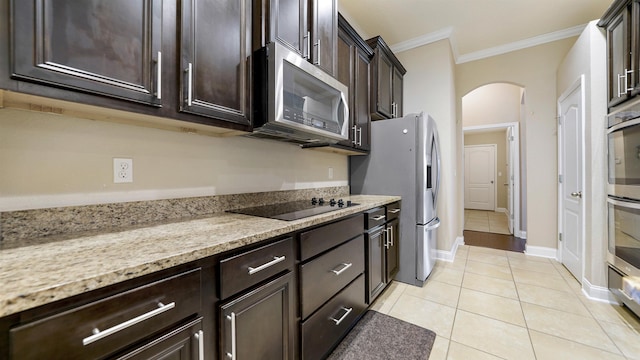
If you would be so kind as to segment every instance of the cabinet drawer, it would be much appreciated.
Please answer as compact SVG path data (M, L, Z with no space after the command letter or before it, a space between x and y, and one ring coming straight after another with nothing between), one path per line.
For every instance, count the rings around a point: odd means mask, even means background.
M220 264L220 283L221 299L225 299L232 295L259 283L285 270L292 268L294 263L294 256L293 241L291 237L277 242L222 260Z
M313 229L300 234L300 244L301 260L305 260L310 258L363 233L363 214L355 216Z
M386 221L386 211L384 207L380 207L378 208L372 209L365 212L365 229L369 230L377 226L384 224Z
M366 308L364 301L364 275L361 275L352 283L307 320L302 323L302 331L301 338L303 359L307 360L320 359L324 358L327 354L342 338L347 331L360 316Z
M201 271L200 268L162 280L40 320L10 330L11 357L15 359L43 359L58 358L79 359L102 358L114 352L162 330L201 311Z
M360 236L317 258L305 264L300 267L301 300L302 318L306 318L321 305L333 296L364 271L364 235Z
M398 218L400 214L401 208L401 204L400 202L396 202L391 204L386 205L386 220L389 221Z

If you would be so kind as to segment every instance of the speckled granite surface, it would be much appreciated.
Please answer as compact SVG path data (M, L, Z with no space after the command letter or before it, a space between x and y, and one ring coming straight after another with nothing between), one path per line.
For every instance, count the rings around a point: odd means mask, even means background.
M97 232L53 242L0 250L0 316L7 315L168 268L232 249L295 231L399 200L397 196L374 196L358 195L344 198L360 204L352 207L294 221L283 221L237 214L217 213L188 220L173 221L123 230Z
M150 224L162 221L182 219L222 212L232 209L299 200L307 200L315 196L329 198L349 195L349 186L310 189L237 194L162 200L104 204L84 206L76 206L18 211L0 213L0 249L9 248L31 244L37 239L47 241L46 237L88 231L97 231L127 226Z

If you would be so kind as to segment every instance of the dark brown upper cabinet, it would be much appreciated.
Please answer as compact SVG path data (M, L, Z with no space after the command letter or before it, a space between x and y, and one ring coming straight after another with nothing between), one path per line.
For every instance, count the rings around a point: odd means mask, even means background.
M362 150L366 153L370 148L370 93L369 89L370 83L370 61L373 51L341 15L339 18L338 46L337 47L338 61L337 76L338 80L348 86L349 92L350 116L350 127L349 140L338 144Z
M108 1L92 0L80 1L58 0L45 1L41 0L27 1L13 0L12 4L13 46L11 69L12 75L16 78L134 101L160 107L162 96L161 90L162 74L162 0L116 0Z
M249 124L250 102L250 91L249 56L251 52L251 4L250 0L230 1L183 0L182 5L181 40L180 56L181 62L180 86L181 92L180 111L222 119L242 124Z
M250 71L252 2L248 0L233 1L213 0L186 0L182 1L152 0L73 1L69 0L0 0L0 5L11 9L9 14L0 11L1 22L11 20L6 29L11 35L11 46L0 40L0 52L10 58L10 69L0 69L0 87L19 92L142 114L243 131L250 131Z
M640 91L640 4L638 0L618 0L613 3L597 24L606 29L607 45L608 107L610 109L636 96Z
M376 120L402 117L403 95L403 77L406 72L406 70L381 37L377 36L366 41L369 46L373 49L374 53L371 65L371 116L372 120Z
M322 69L330 75L335 76L337 71L337 35L338 23L337 0L264 0L255 2L261 6L254 8L253 23L254 27L253 44L253 51L269 43L276 41L286 46Z

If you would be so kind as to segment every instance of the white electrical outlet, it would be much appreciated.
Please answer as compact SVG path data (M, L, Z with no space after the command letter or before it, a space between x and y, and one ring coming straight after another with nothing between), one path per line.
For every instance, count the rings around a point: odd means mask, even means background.
M329 167L328 170L328 179L333 179L333 167Z
M133 170L132 159L128 158L113 158L113 165L114 183L133 183Z

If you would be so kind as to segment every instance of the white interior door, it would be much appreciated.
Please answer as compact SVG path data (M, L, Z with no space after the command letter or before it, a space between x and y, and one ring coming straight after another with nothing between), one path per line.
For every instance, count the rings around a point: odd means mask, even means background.
M560 205L561 243L562 262L569 271L581 282L582 276L582 268L584 240L583 235L584 216L583 171L584 166L583 145L583 99L581 82L573 86L566 96L561 97L559 103L559 146L560 152L559 167L561 180L559 184Z
M490 210L495 211L495 201L496 187L495 181L496 165L496 144L488 145L465 146L465 209Z

